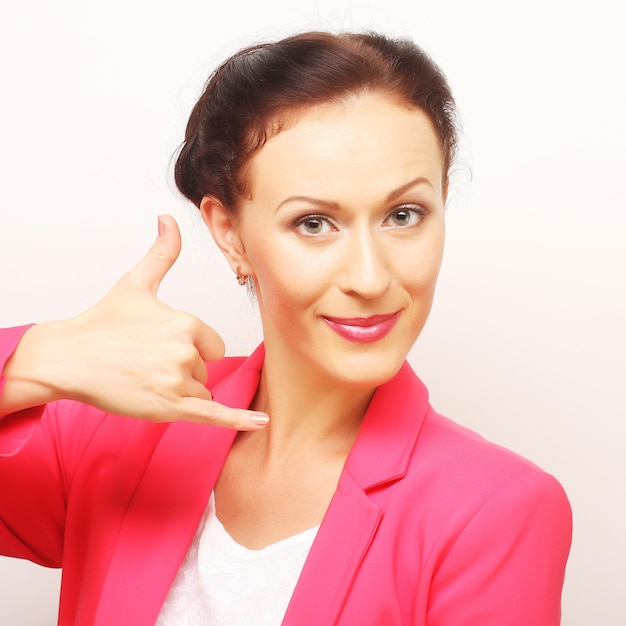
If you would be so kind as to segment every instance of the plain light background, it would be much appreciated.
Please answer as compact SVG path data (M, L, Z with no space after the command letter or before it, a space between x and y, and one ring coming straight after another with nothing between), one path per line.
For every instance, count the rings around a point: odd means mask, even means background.
M307 29L377 29L390 34L409 35L430 52L448 75L460 108L465 132L449 205L447 250L432 318L409 358L430 389L437 410L532 459L561 480L574 509L575 536L566 578L563 625L570 626L615 626L626 623L624 560L626 520L625 402L626 234L624 38L618 4L612 1L530 0L520 4L490 0L335 0L235 3L183 0L173 3L73 0L12 2L0 4L0 324L4 326L71 316L92 304L143 255L156 233L156 215L166 211L178 218L184 238L183 255L162 286L161 297L171 305L196 314L223 333L229 354L248 353L261 338L255 309L206 234L193 207L177 197L169 176L169 160L181 139L187 115L210 70L227 55L249 43ZM11 626L55 624L59 573L5 558L0 559L0 621Z

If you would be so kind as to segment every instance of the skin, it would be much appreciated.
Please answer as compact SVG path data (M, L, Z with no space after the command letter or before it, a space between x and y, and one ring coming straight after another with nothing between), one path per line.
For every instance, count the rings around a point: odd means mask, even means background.
M244 430L264 427L269 419L267 415L226 407L211 400L211 394L205 386L207 372L205 362L222 358L224 354L224 343L214 330L193 316L173 309L158 300L156 296L161 281L179 255L181 242L178 226L172 216L160 216L159 221L159 236L144 258L122 278L100 302L75 318L38 324L26 331L2 372L5 382L0 399L0 418L20 410L63 399L78 400L112 413L158 422L185 420Z
M263 547L320 523L335 490L342 469L374 390L396 373L428 318L443 251L445 188L440 145L427 115L381 94L368 94L303 111L294 123L269 140L252 158L247 169L249 193L235 217L210 196L201 203L202 215L233 270L252 276L264 329L266 356L260 385L250 411L229 408L212 401L206 382L206 361L223 357L224 344L213 329L189 314L172 309L157 299L158 286L180 253L180 234L173 218L161 215L158 238L148 253L97 305L73 319L44 323L27 330L2 372L6 382L0 400L0 416L63 398L82 401L109 412L154 421L189 420L240 429L215 488L217 516L234 539L249 548ZM331 328L330 318L364 318L393 313L396 321L386 336L364 344L349 341Z
M260 387L252 408L269 413L271 424L263 430L239 434L215 490L218 517L236 541L255 549L319 524L337 485L339 475L375 388L395 375L425 324L431 308L444 245L445 188L440 145L429 118L419 109L404 107L384 94L368 94L305 110L295 123L269 140L252 158L248 168L248 195L234 218L213 197L205 197L201 205L203 217L234 271L246 273L253 279L263 325L266 356ZM359 318L396 313L395 325L384 338L366 343L351 342L333 330L328 318Z

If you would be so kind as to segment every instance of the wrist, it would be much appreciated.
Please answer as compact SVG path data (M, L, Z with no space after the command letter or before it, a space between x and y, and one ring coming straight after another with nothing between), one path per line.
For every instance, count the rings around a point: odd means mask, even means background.
M21 338L14 351L5 364L1 374L5 381L0 402L0 414L5 415L22 409L40 405L69 396L66 390L70 388L62 380L68 376L64 371L64 352L62 348L65 322L48 322L30 327Z

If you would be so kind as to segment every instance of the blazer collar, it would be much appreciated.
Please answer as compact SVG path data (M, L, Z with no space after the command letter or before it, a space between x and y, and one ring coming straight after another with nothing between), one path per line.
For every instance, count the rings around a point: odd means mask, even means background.
M405 361L397 374L389 381L378 388L373 396L356 440L346 462L345 469L361 487L365 491L371 488L404 476L428 408L428 393L426 388Z
M388 481L398 479L404 475L428 408L428 391L406 360L396 375L377 389L373 396L344 469L364 491ZM247 360L232 374L223 379L214 389L213 393L216 400L230 406L248 407L256 393L264 360L264 347L262 343Z
M353 447L347 459L345 469L362 489L366 490L391 480L398 479L405 474L409 460L427 411L429 399L427 389L413 371L406 360L396 375L377 389L373 396ZM222 379L213 390L214 399L229 406L247 408L255 395L258 386L265 353L263 343L232 374Z

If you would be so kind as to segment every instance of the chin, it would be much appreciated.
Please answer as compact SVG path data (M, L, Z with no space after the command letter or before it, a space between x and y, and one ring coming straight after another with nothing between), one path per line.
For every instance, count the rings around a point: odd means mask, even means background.
M332 368L327 368L327 374L336 380L339 384L347 387L363 389L377 387L391 380L397 373L405 360L406 354L394 355L388 353L381 355L372 355L373 359L364 356L357 358L351 358L336 362Z

